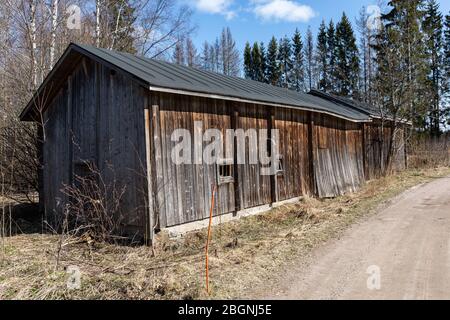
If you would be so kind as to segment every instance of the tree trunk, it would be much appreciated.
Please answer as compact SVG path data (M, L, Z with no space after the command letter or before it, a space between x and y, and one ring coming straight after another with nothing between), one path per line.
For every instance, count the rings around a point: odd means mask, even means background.
M101 31L100 22L101 4L102 1L100 0L96 0L96 17L95 34L96 46L99 47L100 47L100 43Z
M58 21L58 6L59 0L53 0L52 4L51 13L52 28L51 32L51 36L50 57L50 62L49 67L50 71L53 68L55 60L56 40L56 33Z
M29 33L31 48L31 54L32 72L33 90L35 90L37 86L38 79L38 75L37 56L36 58L37 52L36 27L36 0L30 0L29 4L30 8L30 35Z

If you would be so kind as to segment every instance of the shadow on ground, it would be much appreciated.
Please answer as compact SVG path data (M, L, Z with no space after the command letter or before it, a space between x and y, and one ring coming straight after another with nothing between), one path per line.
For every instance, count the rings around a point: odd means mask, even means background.
M6 236L13 236L18 234L22 234L45 233L45 229L42 222L43 218L39 211L39 207L38 204L28 203L23 203L19 204L15 204L7 205L3 208L0 207L0 233Z

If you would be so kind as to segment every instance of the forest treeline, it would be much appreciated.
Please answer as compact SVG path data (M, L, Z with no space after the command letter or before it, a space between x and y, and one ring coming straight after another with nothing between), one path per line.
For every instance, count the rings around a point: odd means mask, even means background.
M280 39L274 37L246 44L241 53L228 27L212 42L204 42L201 48L196 48L192 39L196 29L192 22L191 9L174 0L7 0L0 2L0 83L0 111L4 118L16 113L28 100L70 42L79 42L170 61L228 75L243 77L298 91L308 91L313 88L374 104L390 113L412 121L419 130L437 134L444 128L449 119L450 73L450 14L442 13L436 0L390 0L381 10L380 20L374 18L375 14L362 7L359 17L349 17L345 12L339 21L323 21L315 34L309 27L302 35L298 29ZM69 23L76 12L79 7L81 19L79 28L70 28Z
M374 20L363 7L354 27L345 12L337 23L322 21L315 39L309 28L303 38L297 29L292 35L277 39L273 36L266 47L264 42L246 43L243 56L244 77L299 91L308 91L312 88L362 101L378 106L382 111L393 115L399 120L410 120L418 130L425 131L435 135L440 133L449 123L450 109L450 13L444 17L436 0L423 1L417 0L395 0L389 2L385 12L381 14L379 20Z
M338 22L323 20L315 37L310 27L303 35L297 28L290 36L286 35L279 40L273 36L267 43L260 41L245 44L241 59L229 29L225 28L220 36L212 43L205 42L199 54L189 37L178 42L172 61L174 62L230 75L240 75L246 78L293 90L306 92L312 89L316 89L362 101L376 106L384 116L388 114L398 122L411 121L417 130L434 135L438 135L448 128L450 120L450 13L444 16L436 0L393 0L388 2L384 8L380 8L380 15L363 7L353 23L344 11Z

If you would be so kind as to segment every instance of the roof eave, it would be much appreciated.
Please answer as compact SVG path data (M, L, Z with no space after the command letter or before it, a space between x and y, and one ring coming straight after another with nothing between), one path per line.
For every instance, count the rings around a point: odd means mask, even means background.
M358 123L368 123L372 122L372 118L362 119L357 119L346 117L336 113L328 112L323 110L317 109L310 107L305 107L290 105L280 104L263 101L248 99L239 98L239 97L221 95L212 93L192 91L179 89L175 89L157 86L150 85L148 90L157 92L177 94L200 97L207 98L216 99L239 102L246 103L260 104L269 106L294 109L305 111L309 111L318 113L325 114L335 117L348 121Z

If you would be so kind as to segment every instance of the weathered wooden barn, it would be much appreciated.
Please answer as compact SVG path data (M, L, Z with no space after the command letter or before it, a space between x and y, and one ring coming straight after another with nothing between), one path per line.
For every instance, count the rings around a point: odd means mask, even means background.
M212 190L217 185L215 215L234 214L250 208L256 208L303 196L332 197L357 190L367 179L378 176L383 162L379 120L376 111L361 105L316 92L304 94L244 79L231 77L131 55L82 45L71 44L19 117L24 121L38 121L44 124L44 139L41 156L43 165L40 196L47 213L58 214L68 198L61 192L62 186L73 183L75 175L84 175L86 162L92 163L103 175L105 181L117 181L127 187L120 207L127 217L123 224L126 231L151 238L154 231L208 218ZM204 129L217 128L224 132L228 129L279 129L280 141L279 169L276 175L260 175L261 164L241 164L227 159L215 164L176 164L170 159L171 151L176 143L170 138L174 129L183 128L195 135L194 122L202 121ZM247 152L257 145L246 145ZM234 148L233 161L238 156Z

